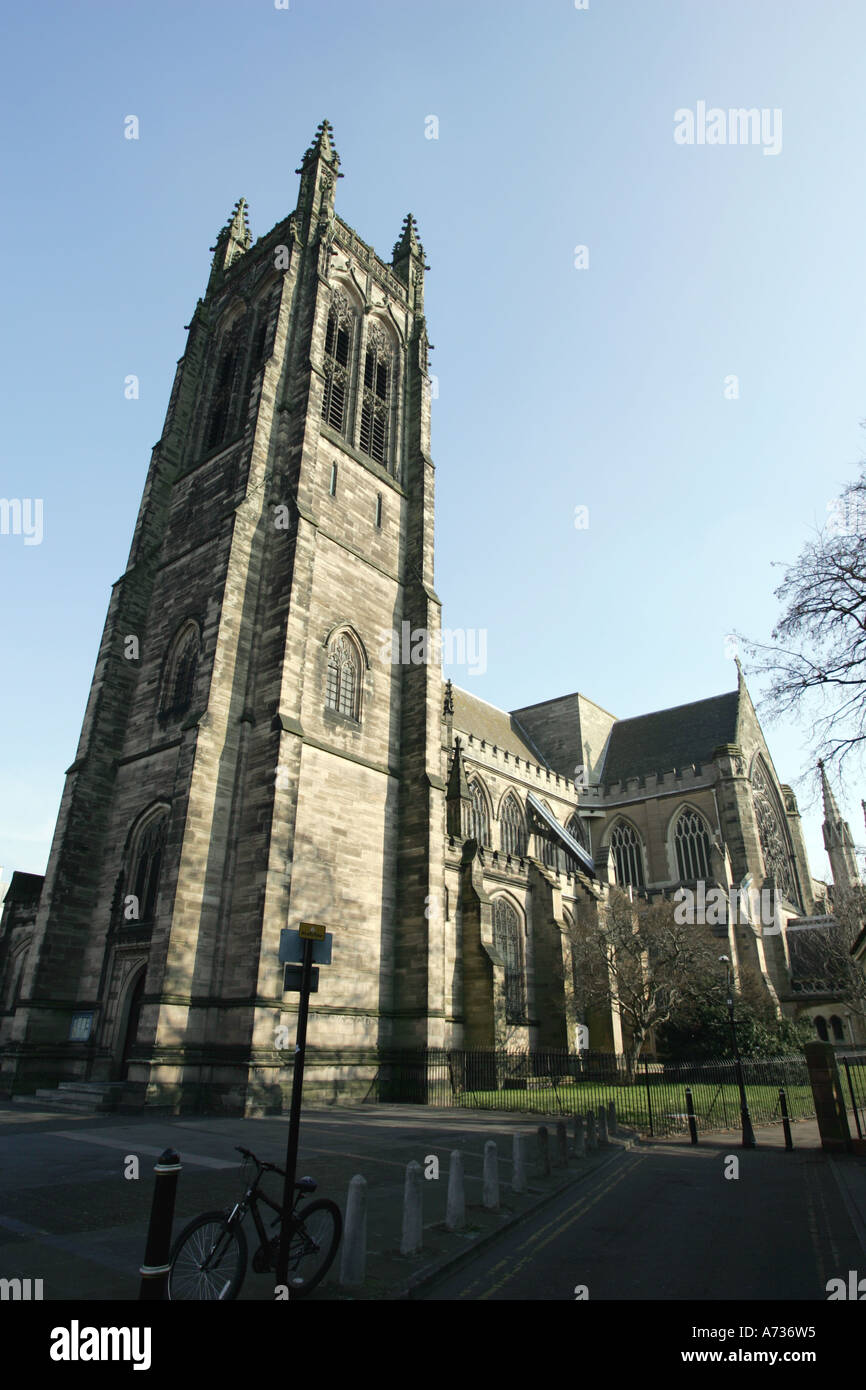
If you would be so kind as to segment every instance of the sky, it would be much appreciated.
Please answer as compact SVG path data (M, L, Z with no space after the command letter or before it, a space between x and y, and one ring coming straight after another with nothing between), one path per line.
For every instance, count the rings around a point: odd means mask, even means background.
M781 610L773 591L864 457L866 259L863 255L866 9L858 0L732 0L721 6L685 0L426 0L152 0L140 4L43 2L6 11L0 89L7 248L2 282L0 497L28 501L18 533L1 534L0 871L44 872L64 778L73 760L112 583L123 573L152 445L159 438L185 327L206 284L213 241L239 195L248 198L254 238L295 207L300 157L327 116L342 160L336 211L388 260L406 212L414 212L427 255L426 308L437 387L431 432L436 478L436 582L446 627L484 635L487 660L448 671L457 683L506 710L579 690L621 719L734 689L733 632L766 641ZM813 873L827 877L809 725L763 725L777 772L798 791ZM858 846L863 844L864 769L838 792ZM732 130L726 113L740 107L765 113L761 130Z

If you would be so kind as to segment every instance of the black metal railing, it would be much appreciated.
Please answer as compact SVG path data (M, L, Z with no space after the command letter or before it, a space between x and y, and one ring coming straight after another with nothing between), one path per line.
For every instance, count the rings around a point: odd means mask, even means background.
M853 1113L857 1137L861 1139L866 1137L866 1057L861 1052L859 1055L838 1057L838 1066L842 1085L850 1102Z
M647 1057L636 1062L620 1054L586 1053L579 1055L561 1051L519 1051L499 1049L419 1049L390 1052L383 1058L368 1094L368 1100L559 1115L579 1114L614 1101L619 1122L644 1134L659 1136L688 1131L685 1088L690 1087L698 1131L739 1128L741 1107L734 1059L670 1063ZM784 1089L791 1120L814 1117L814 1102L804 1056L743 1058L744 1081L753 1124L782 1123L779 1090ZM866 1058L859 1074L866 1078Z

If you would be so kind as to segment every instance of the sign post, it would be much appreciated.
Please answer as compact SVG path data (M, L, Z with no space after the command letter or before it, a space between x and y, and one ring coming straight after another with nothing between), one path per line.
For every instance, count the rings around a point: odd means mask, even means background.
M298 933L285 931L281 934L280 961L297 960L297 946L300 945L300 979L298 984L290 984L287 971L286 985L291 989L298 989L300 993L289 1125L287 1142L281 1230L276 1275L277 1288L288 1287L288 1268L291 1239L291 1219L294 1202L294 1193L299 1137L299 1130L309 1003L313 973L314 947L321 943L327 943L327 963L330 963L331 936L322 924L301 922ZM323 960L321 945L316 955Z

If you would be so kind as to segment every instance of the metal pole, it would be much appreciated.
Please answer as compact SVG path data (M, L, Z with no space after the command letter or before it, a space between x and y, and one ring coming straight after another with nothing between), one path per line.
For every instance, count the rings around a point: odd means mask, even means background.
M698 1137L695 1114L691 1089L688 1085L685 1089L686 1105L691 1144L696 1145L698 1142Z
M141 1282L138 1301L157 1301L164 1300L170 1265L171 1238L177 1183L182 1167L178 1154L170 1147L162 1153L154 1169L156 1176L144 1260L140 1268Z
M726 985L728 993L727 1001L736 1066L736 1070L740 1099L742 1135L741 1148L756 1148L756 1143L747 1101L742 1063L737 1040L733 995L731 989L731 971L730 962L727 957L720 957L726 963Z
M779 1100L782 1118L783 1128L785 1139L785 1149L789 1151L793 1150L793 1145L790 1121L788 1111L786 1094L784 1088L779 1087Z
M648 1063L645 1059L645 1080L647 1099L649 1123L649 1133L652 1138L654 1135L651 1096L651 1092L649 1078Z
M307 1025L312 971L312 959L313 943L311 939L303 938L302 973L298 1017L289 1126L287 1142L281 1231L276 1276L276 1286L287 1286L289 1254L291 1237L291 1219L294 1202L294 1189L297 1161Z
M848 1057L843 1057L843 1062L846 1073L848 1084L857 1131L858 1139L863 1138L857 1104L851 1078Z

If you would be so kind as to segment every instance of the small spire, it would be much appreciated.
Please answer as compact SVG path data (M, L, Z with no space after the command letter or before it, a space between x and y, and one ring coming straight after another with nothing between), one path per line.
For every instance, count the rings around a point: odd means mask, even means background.
M333 130L329 121L325 119L319 125L312 143L303 156L301 165L295 172L300 174L304 172L312 162L319 159L338 168L340 159L333 142ZM338 173L338 177L344 176Z
M237 200L227 221L219 232L215 246L209 248L214 254L213 271L225 271L241 255L248 251L252 243L252 238L248 218L248 205L244 197Z
M825 848L829 856L835 889L843 894L859 884L860 880L850 828L841 815L825 772L824 761L819 759L817 764L821 779L824 810L824 820L822 828Z
M400 236L393 249L392 260L395 263L409 254L419 257L423 262L425 254L423 246L418 235L418 228L413 214L409 213L404 219ZM426 265L424 269L430 269Z
M817 763L821 779L825 823L833 825L841 820L841 816L832 790L826 775L824 761L820 758Z
M452 683L450 679L446 681L444 698L443 715L453 715L454 711L453 694Z

